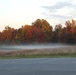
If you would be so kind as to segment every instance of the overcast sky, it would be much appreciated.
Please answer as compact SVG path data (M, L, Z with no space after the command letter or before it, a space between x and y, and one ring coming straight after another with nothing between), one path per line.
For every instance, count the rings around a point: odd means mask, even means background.
M22 26L23 25L27 24L31 25L31 23L35 21L35 20L39 18L42 19L46 19L50 24L50 25L54 26L54 25L62 23L60 24L64 25L65 21L69 19L69 20L73 18L74 19L76 19L76 0L0 0L0 31L4 29L5 26L9 25L11 27L18 28Z

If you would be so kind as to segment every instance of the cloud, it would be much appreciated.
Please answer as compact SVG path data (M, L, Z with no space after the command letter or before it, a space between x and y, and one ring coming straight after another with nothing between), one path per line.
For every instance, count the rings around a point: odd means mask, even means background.
M46 10L41 13L42 14L50 18L51 20L53 18L59 20L63 19L63 20L75 18L76 14L76 10L75 12L76 6L76 1L74 0L66 0L68 1L57 2L53 5L47 6L42 6L40 7ZM59 22L59 21L58 20L58 22Z
M63 8L67 6L68 7L72 7L70 8L74 7L75 9L76 6L76 5L75 5L70 2L57 2L52 6L41 6L41 7L49 10L53 9L51 10L55 10Z

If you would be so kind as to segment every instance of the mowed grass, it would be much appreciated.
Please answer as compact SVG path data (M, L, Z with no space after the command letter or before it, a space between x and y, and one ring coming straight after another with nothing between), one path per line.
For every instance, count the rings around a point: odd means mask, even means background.
M56 58L69 57L76 57L76 50L74 49L72 49L68 48L70 49L64 48L65 49L60 48L58 49L46 49L36 50L38 49L30 50L23 50L15 51L17 50L13 51L0 51L0 59L13 58Z

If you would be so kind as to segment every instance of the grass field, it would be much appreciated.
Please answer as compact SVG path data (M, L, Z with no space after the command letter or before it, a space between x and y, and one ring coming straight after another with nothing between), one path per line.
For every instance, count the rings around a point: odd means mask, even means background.
M0 59L7 58L53 58L66 57L76 57L76 47L74 46L70 47L61 48L51 49L41 49L37 50L39 49L29 50L21 50L17 51L19 50L15 51L17 50L11 51L0 51Z

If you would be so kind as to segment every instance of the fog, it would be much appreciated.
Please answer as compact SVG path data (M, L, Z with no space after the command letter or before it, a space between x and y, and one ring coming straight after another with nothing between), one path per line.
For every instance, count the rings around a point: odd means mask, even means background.
M27 50L32 49L30 50L35 49L39 49L52 48L59 48L68 46L70 45L60 44L56 43L58 44L34 44L22 45L0 45L0 50L25 50L29 49Z

